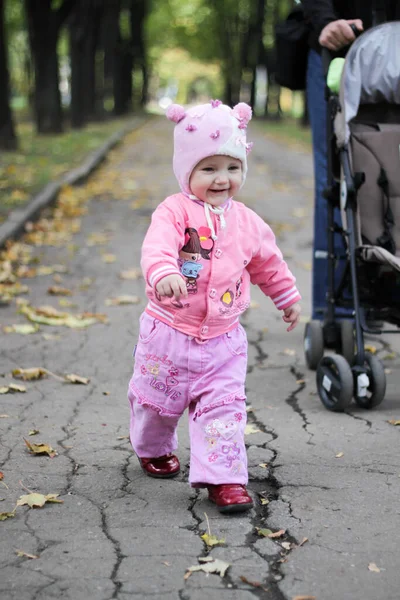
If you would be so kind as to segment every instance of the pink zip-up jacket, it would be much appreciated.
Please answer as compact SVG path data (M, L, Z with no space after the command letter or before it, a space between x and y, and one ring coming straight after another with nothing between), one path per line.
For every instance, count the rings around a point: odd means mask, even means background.
M277 309L283 310L301 299L295 283L295 279L283 258L271 229L256 213L241 203L231 199L227 201L223 215L210 214L215 232L215 239L207 221L203 202L191 200L181 192L165 199L155 210L143 244L141 265L146 282L146 294L149 301L145 311L155 318L188 335L203 340L215 337L231 330L237 326L239 317L250 305L250 283L258 285L264 294L271 297ZM161 297L156 293L156 285L164 277L172 274L179 274L186 283L188 295L177 300L173 298Z

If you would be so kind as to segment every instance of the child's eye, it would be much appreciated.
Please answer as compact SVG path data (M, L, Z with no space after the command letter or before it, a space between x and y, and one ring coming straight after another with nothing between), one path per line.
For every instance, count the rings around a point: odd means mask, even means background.
M229 168L230 171L235 171L239 170L239 167L235 165L230 167Z
M211 167L204 167L202 170L206 172L212 172L213 170L213 168Z

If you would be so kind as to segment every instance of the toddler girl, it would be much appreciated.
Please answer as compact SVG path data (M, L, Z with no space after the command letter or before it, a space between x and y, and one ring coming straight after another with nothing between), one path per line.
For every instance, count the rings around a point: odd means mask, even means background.
M250 306L250 283L257 284L282 312L289 331L297 325L300 312L299 295L294 278L283 259L270 227L248 207L232 199L245 181L247 169L247 154L252 145L246 142L246 127L251 117L251 107L241 102L232 109L215 100L186 110L175 103L167 109L167 117L175 123L173 168L182 191L165 199L155 211L143 244L141 264L145 279L148 304L141 318L134 370L128 393L131 409L130 440L144 472L151 477L173 477L179 473L180 464L173 452L177 447L176 426L185 409L189 410L191 452L189 482L194 487L206 487L211 501L223 512L236 512L249 509L253 503L246 489L248 478L244 431L246 422L245 381L247 362L247 337L238 317Z

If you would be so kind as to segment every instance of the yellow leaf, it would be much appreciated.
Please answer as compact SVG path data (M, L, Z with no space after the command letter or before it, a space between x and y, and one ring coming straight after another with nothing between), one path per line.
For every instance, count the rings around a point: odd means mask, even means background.
M292 546L290 542L282 542L282 547L286 550L290 550Z
M17 502L17 506L21 506L26 505L30 506L31 508L44 506L44 504L48 502L53 503L63 503L63 500L57 498L59 494L50 494L44 495L40 493L29 493L31 494L20 496Z
M400 420L395 420L394 419L386 421L390 424L391 424L395 426L400 426Z
M297 595L292 598L292 600L317 600L315 596L305 595Z
M0 512L0 521L3 521L9 518L13 518L15 515L15 510L12 512Z
M39 430L35 429L31 430L30 430L28 434L29 436L33 436L39 434L40 432Z
M261 497L260 500L261 505L265 505L269 504L269 500L263 497Z
M375 346L371 345L364 345L364 350L372 354L376 354L377 350L377 348Z
M15 550L16 553L18 557L25 557L31 559L38 559L39 557L38 555L34 555L21 550Z
M137 296L126 295L122 295L114 298L107 298L104 303L108 306L136 304L140 303L140 298Z
M250 423L245 426L244 434L247 435L256 433L262 431L255 425Z
M98 233L94 232L90 234L89 235L86 242L88 246L90 246L103 245L108 243L110 238L108 234L102 233Z
M111 254L103 254L102 257L102 261L108 264L110 264L116 262L117 258L115 255Z
M125 280L135 280L141 278L142 276L141 270L138 268L133 268L131 269L125 270L120 272L119 274L119 278Z
M344 452L340 452L334 456L337 458L340 458L344 456Z
M65 375L65 380L68 382L76 384L80 384L87 385L90 381L90 379L85 377L80 376L75 374L69 374Z
M48 372L42 368L37 368L32 368L22 369L18 368L13 370L12 375L17 378L20 378L24 380L36 380L46 376Z
M57 455L57 453L50 445L42 443L31 443L27 440L24 438L25 443L32 454L39 455L46 454L51 458L52 458Z
M60 286L54 285L56 286L50 286L47 291L50 295L63 296L70 296L72 295L72 291L67 288Z
M225 544L225 540L223 539L218 539L215 535L211 535L207 533L201 535L201 539L203 539L203 540L209 548L215 546Z
M381 569L374 563L369 563L368 568L368 570L372 572L379 573L381 572Z
M266 468L264 469L268 468L268 463L260 463L258 466L262 468Z
M9 386L1 386L0 389L0 394L5 394L9 392Z
M20 496L20 497L17 502L17 506L21 506L26 505L30 506L31 508L36 507L42 507L46 503L46 499L44 495L39 493L29 493L31 494Z
M11 391L16 392L26 393L26 388L25 386L12 383L10 383L9 386L8 386Z
M3 328L6 333L16 333L20 334L25 335L36 333L39 329L39 325L35 324L35 325L24 323L26 324L14 324L10 326L6 326Z
M259 536L264 537L269 537L269 535L273 533L272 530L271 530L267 528L260 528L256 527L256 530Z

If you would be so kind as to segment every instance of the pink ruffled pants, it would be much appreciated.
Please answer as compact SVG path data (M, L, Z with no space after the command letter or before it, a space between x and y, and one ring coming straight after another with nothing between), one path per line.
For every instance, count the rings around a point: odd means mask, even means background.
M229 332L205 342L201 342L176 330L144 312L141 317L139 338L135 354L134 372L129 384L128 396L131 408L130 437L133 448L137 455L143 458L158 457L176 450L178 443L176 431L179 419L187 408L189 409L189 428L191 448L189 482L194 487L202 487L209 484L239 483L246 484L248 480L246 451L244 441L244 429L246 424L245 381L247 366L247 340L245 331L241 325Z

